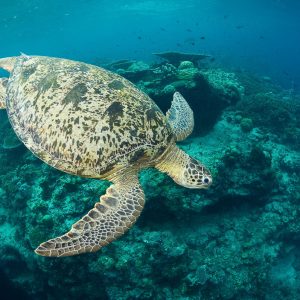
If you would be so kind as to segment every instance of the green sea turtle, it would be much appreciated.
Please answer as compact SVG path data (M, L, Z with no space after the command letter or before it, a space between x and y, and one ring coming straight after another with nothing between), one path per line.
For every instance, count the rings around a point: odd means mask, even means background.
M90 211L80 220L74 224L68 233L43 243L34 252L44 256L67 256L96 251L121 235L134 224L144 207L144 194L138 179L138 172L143 168L154 167L172 177L175 182L189 188L207 188L212 183L212 178L208 170L200 163L178 148L176 142L185 139L192 131L194 125L193 112L182 96L177 91L174 95L171 107L165 116L153 101L130 82L118 75L96 66L64 59L36 56L21 56L0 59L0 67L11 73L8 79L2 78L0 82L0 107L6 109L12 126L20 140L38 157L51 166L70 174L91 178L107 179L113 183Z

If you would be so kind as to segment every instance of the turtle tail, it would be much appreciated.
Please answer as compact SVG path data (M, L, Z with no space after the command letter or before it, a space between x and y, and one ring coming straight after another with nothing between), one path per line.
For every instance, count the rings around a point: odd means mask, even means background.
M10 57L6 58L1 58L0 61L0 68L1 68L9 72L11 72L12 71L17 58L18 57Z

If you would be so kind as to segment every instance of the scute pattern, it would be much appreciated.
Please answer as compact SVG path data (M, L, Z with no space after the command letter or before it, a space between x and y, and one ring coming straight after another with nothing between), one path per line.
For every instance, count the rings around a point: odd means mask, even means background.
M117 75L98 67L78 62L61 59L35 56L31 57L21 56L17 60L9 81L7 90L9 102L7 109L10 120L18 136L30 150L47 163L65 172L86 177L103 178L134 163L141 164L145 163L150 164L167 146L172 138L172 133L165 117L153 101L146 95L138 90L127 80Z
M100 197L100 202L96 203L95 207L79 221L73 225L71 230L67 233L60 237L53 239L41 244L35 251L38 254L44 256L55 256L55 257L76 255L87 252L93 252L98 250L102 247L114 240L125 232L133 225L143 209L144 203L144 194L138 181L137 174L121 177L121 180L108 188L106 194Z
M175 92L173 98L171 108L167 111L166 115L168 122L172 128L176 139L176 141L181 141L185 139L192 133L194 126L194 119L193 112L189 105L183 97L179 92Z

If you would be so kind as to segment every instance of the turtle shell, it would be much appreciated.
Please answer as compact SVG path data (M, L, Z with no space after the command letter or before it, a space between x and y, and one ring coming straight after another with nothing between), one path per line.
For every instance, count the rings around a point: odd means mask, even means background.
M133 164L141 165L146 164L150 165L168 146L173 137L171 130L164 115L154 102L145 94L137 89L132 83L118 75L96 66L64 59L35 56L31 57L21 56L16 61L7 86L7 110L10 121L17 135L28 148L37 156L50 165L65 172L86 177L103 178L116 171Z

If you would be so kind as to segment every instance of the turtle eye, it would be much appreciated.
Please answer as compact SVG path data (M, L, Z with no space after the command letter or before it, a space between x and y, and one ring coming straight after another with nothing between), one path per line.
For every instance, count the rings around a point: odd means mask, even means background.
M210 179L207 177L206 176L203 180L203 183L208 184L210 183Z

